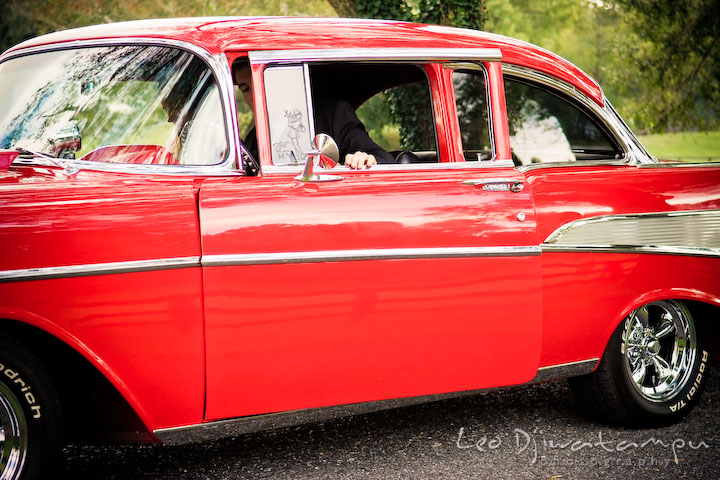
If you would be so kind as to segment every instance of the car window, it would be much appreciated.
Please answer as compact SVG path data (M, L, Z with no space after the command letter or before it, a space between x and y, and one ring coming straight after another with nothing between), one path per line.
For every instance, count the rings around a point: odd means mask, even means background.
M431 102L427 82L416 83L389 88L374 95L360 106L357 110L357 115L366 127L372 139L382 147L396 156L403 151L413 152L417 155L424 155L436 162L436 141ZM414 111L414 118L410 121L406 112Z
M273 164L300 164L305 162L305 152L311 151L311 139L313 135L314 129L309 120L311 118L305 84L305 66L291 66L271 67L264 70L264 77L269 124Z
M324 126L322 121L329 104L344 103L351 108L372 142L382 149L380 155L374 153L380 163L421 163L438 161L436 132L428 78L423 65L375 63L332 63L311 66L312 93L317 127ZM342 152L346 138L336 138ZM341 129L336 129L338 135L344 136Z
M453 73L453 83L457 113L463 148L464 159L469 161L478 160L488 160L492 158L492 152L489 123L489 114L486 89L486 77L483 71L477 70L458 70Z
M218 164L226 157L228 146L220 97L213 76L203 61L186 51L166 47L112 46L53 51L12 59L0 65L0 91L11 92L0 99L0 148L26 148L59 157L114 163L175 164L199 165Z
M591 114L563 96L538 86L505 77L505 89L511 148L514 161L522 165L550 162L566 162L580 160L609 159L617 158L622 152L600 126Z

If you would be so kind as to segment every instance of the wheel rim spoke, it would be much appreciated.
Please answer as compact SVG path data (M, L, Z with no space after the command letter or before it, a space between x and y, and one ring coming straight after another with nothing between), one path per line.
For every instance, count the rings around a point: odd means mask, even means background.
M648 327L649 323L649 315L647 307L643 307L643 308L638 309L635 314L635 318L638 323L644 327Z
M20 404L14 394L9 390L7 386L0 382L0 479L15 480L21 476L24 466L27 453L27 426L25 417Z
M656 334L655 333L656 338L660 338L664 337L675 330L675 327L672 321L666 319L658 328Z
M652 402L663 402L671 399L679 393L688 383L697 358L695 327L691 315L682 303L670 300L662 300L651 303L639 308L628 317L630 323L626 332L621 350L625 359L625 371L633 387L643 398Z
M666 360L659 356L652 357L652 361L657 371L657 376L660 380L664 380L670 375L672 371L672 367L668 364Z
M644 359L640 359L637 363L635 368L632 373L632 377L636 384L640 384L644 381L647 370L647 366Z

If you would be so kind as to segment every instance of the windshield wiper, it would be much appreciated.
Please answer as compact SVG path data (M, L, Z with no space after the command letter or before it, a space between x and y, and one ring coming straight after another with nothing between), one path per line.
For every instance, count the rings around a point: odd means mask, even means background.
M23 156L29 155L47 160L59 167L63 169L65 174L68 176L74 176L79 172L79 168L68 164L62 161L58 158L43 152L39 152L20 147L14 147L14 150L18 151Z

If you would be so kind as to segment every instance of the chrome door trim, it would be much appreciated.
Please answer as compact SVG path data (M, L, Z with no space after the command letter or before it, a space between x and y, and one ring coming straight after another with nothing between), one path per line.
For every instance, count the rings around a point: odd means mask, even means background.
M319 251L215 255L195 256L84 264L20 269L0 271L0 283L20 281L53 279L97 275L106 275L182 268L248 265L330 262L369 260L413 259L430 258L497 257L541 255L540 246L503 246L501 247L457 247L435 248L411 248Z
M202 47L185 41L144 37L119 38L72 41L29 47L11 51L0 56L0 63L19 57L48 52L84 48L116 46L155 46L175 48L187 51L201 58L206 64L215 77L224 112L225 130L229 151L225 160L215 165L154 165L118 164L84 161L77 159L63 159L64 163L77 167L81 170L106 171L124 173L194 176L216 176L241 175L245 173L237 170L237 155L240 143L236 117L232 75L226 56L222 53L213 55ZM18 159L13 162L14 165L34 165L47 166L53 164L40 158L26 159Z
M403 164L378 164L366 169L352 169L346 166L338 164L331 170L316 169L315 172L337 172L342 171L344 176L346 173L357 174L387 172L434 170L464 170L491 168L514 168L514 163L510 160L489 160L486 161L444 162ZM296 175L302 173L303 165L294 166L292 165L268 165L263 167L263 175L270 175L275 174ZM437 180L443 180L441 177Z
M333 262L379 260L446 258L491 257L526 256L540 255L542 249L538 246L504 246L500 247L455 247L433 248L404 248L382 249L312 251L244 254L207 255L202 257L202 267L302 263Z
M679 211L599 216L575 220L560 227L548 236L542 246L543 252L573 251L592 252L640 253L720 257L720 210L700 210L698 211Z
M10 270L0 271L0 283L33 280L41 280L85 276L130 273L196 267L201 266L200 257L195 256L168 258L88 264Z
M351 49L308 49L286 50L263 50L248 52L251 64L277 63L288 63L334 61L365 61L388 62L408 61L441 62L463 60L488 61L502 61L502 55L501 50L496 48L355 48Z

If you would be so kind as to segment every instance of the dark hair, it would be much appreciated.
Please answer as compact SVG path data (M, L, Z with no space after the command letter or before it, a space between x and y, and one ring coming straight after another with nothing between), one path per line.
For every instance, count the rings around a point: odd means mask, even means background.
M232 73L233 83L235 83L236 73L239 70L243 68L249 68L249 61L247 57L240 57L233 61L231 71Z

